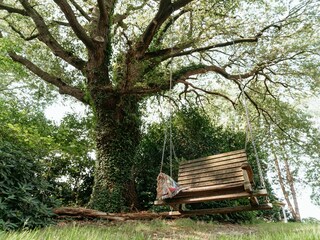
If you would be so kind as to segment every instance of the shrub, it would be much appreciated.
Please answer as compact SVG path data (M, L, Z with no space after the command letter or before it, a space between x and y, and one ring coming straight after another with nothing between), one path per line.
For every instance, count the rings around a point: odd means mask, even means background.
M41 227L51 223L53 214L50 209L53 204L53 202L50 195L48 183L41 178L41 166L23 151L15 146L7 142L1 141L0 150L0 230L11 230L23 228L30 228Z

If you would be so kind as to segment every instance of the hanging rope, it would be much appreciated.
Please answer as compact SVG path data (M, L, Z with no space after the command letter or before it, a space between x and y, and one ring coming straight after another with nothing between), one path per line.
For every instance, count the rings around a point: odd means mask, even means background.
M164 158L165 152L166 142L167 138L166 129L164 132L164 139L162 153L161 164L160 169L160 173L164 172L163 171Z
M246 134L250 133L250 139L251 139L257 164L260 182L261 186L259 187L264 188L265 188L265 183L263 175L261 166L261 162L259 158L256 146L253 135L252 126L251 126L249 114L245 96L244 87L243 88L241 81L242 83L241 75L239 74L240 81L240 86L241 90L242 100L245 110L246 119L247 123L247 127ZM247 139L246 141L246 146L247 144Z
M169 128L169 157L170 173L170 177L172 177L173 173L172 165L173 165L172 159L173 155L176 159L176 156L173 143L172 135L172 100L170 95L169 102L169 124L168 122ZM171 16L170 36L170 43L171 49L170 51L171 55L169 67L169 93L173 92L172 91L173 83L172 75L173 69L173 37L172 39L173 33L173 17ZM162 172L163 168L164 158L166 145L167 137L167 128L165 128L165 133L163 146L161 163L160 172Z
M250 122L250 118L248 108L246 101L246 95L245 90L244 90L246 85L242 83L243 81L239 70L238 68L239 75L238 73L239 79L239 85L241 90L242 102L243 105L245 110L246 122L246 133L245 150L247 147L247 143L249 138L246 136L250 135L250 137L252 144L254 152L257 165L260 182L260 186L258 187L265 188L265 181L263 175L261 164L261 162L259 158L256 146L253 135L252 127ZM234 40L233 42L234 49L234 53L236 53L235 44Z

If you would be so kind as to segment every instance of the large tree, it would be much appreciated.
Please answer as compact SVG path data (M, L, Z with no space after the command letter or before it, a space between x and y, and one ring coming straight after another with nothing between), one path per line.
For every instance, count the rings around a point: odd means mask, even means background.
M208 80L231 83L240 94L243 81L247 83L244 93L257 110L267 118L271 118L255 98L268 97L276 97L289 89L298 90L306 90L317 85L314 80L318 70L315 63L317 57L312 53L320 51L317 36L319 4L317 0L303 0L292 3L262 1L180 0L129 0L125 1L107 0L87 1L63 0L46 1L28 0L0 0L1 38L4 47L0 48L2 55L1 62L18 70L18 63L30 71L32 78L23 75L23 80L37 86L42 79L61 94L68 95L92 107L95 117L97 160L94 188L91 201L93 207L108 211L118 211L126 207L137 207L138 203L135 191L132 167L132 163L140 137L140 124L139 105L145 97L168 90L171 86L182 85L183 93L209 93L236 104L236 97L215 90L213 85L204 87L200 83ZM271 92L271 85L277 86L277 91ZM172 72L172 81L170 81L170 68ZM172 59L172 66L168 66Z

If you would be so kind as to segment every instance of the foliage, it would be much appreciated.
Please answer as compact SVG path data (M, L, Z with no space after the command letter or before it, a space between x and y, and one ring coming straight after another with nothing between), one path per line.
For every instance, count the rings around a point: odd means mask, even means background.
M0 142L0 209L0 230L9 230L23 228L32 228L45 226L51 223L53 214L50 208L55 205L55 199L52 194L51 187L43 176L44 168L40 161L45 153L44 145L50 143L50 138L42 137L39 133L38 127L45 123L44 117L39 114L36 116L14 108L0 102L1 113ZM10 123L6 117L12 117Z
M318 195L320 183L319 182L319 166L318 161L320 149L320 131L315 127L310 114L302 111L298 107L279 100L264 100L265 110L272 115L273 121L269 123L266 118L259 118L259 121L253 121L253 124L257 130L257 139L260 145L269 156L267 158L270 163L268 166L269 170L272 174L274 184L279 184L279 177L282 177L283 189L283 194L288 203L289 197L294 199L300 193L294 194L290 185L290 178L296 188L312 187L313 193L311 197L316 200ZM275 166L274 159L278 159L280 170L282 176L278 176ZM291 171L286 173L286 168ZM291 173L292 177L288 177Z
M68 115L63 118L59 126L54 125L44 117L41 108L36 109L31 106L18 102L11 98L0 99L1 120L0 133L0 166L1 212L0 216L2 229L30 228L43 226L51 222L52 214L50 208L59 202L66 205L83 205L89 202L93 183L94 148L90 131L92 122L92 118L80 118Z
M55 191L55 195L60 199L62 204L67 205L84 205L88 203L92 190L93 181L94 155L94 151L92 131L92 118L88 117L84 117L82 118L71 115L67 115L62 119L60 124L52 130L51 135L55 144L52 144L50 148L50 152L43 161L45 168L45 177L52 185Z

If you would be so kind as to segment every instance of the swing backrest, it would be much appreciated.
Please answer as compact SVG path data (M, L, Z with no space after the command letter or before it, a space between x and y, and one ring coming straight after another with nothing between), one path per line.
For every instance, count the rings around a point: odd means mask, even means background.
M214 155L197 159L187 161L180 164L179 170L178 181L179 185L183 188L190 188L215 187L219 188L219 186L223 187L228 186L243 186L244 182L244 176L242 166L248 164L247 157L245 150L239 150L226 153Z

